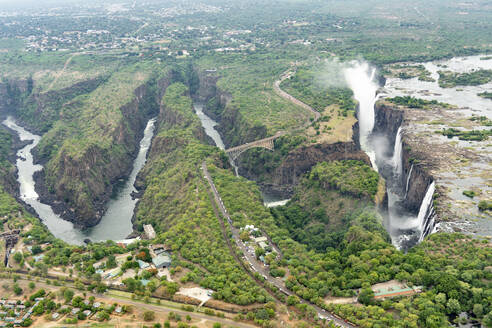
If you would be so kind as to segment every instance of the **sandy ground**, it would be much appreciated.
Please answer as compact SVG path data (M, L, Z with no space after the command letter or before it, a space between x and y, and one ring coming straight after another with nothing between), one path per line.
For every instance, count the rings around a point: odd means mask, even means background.
M207 295L210 294L210 295L214 292L211 290L206 289L199 287L194 287L192 288L181 288L177 294L179 294L197 299L204 303L204 302L208 301L211 297Z
M401 289L406 288L406 285L402 283L395 280L391 280L386 282L376 284L370 287L375 292L377 292L379 290L389 290L390 288L393 289Z
M159 277L166 276L168 281L172 282L173 280L171 276L170 272L168 268L161 268L163 269L159 269L157 274Z
M357 303L357 297L329 297L325 299L325 303L328 304L352 304Z

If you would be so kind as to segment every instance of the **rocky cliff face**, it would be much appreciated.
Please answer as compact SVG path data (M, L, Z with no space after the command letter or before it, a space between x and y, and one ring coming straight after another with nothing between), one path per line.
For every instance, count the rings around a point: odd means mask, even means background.
M283 159L281 163L265 181L259 183L262 189L271 194L276 194L283 197L287 197L291 196L295 186L298 184L302 176L311 170L311 168L320 162L339 160L361 160L370 165L370 161L367 155L353 142L339 142L330 144L319 144L301 147L293 150ZM253 172L244 170L240 165L239 173L249 179L258 181L258 176Z
M101 219L108 201L114 190L117 181L127 176L131 170L146 123L150 116L155 114L158 103L164 91L171 82L171 77L161 79L144 84L135 89L132 101L121 107L122 118L117 122L110 137L112 144L111 148L101 147L97 144L92 144L78 156L74 157L63 151L50 161L46 167L46 177L41 176L37 177L37 184L42 200L53 204L54 209L64 218L72 221L78 225L88 227L96 225ZM151 83L158 83L157 92L151 92Z
M394 147L394 143L398 129L403 122L404 118L404 111L397 109L382 102L377 102L375 106L375 120L374 127L372 132L373 136L381 135L385 135L392 143L388 145L388 149L392 150Z
M412 173L408 185L408 192L406 192L406 198L402 204L405 209L413 213L418 213L419 209L428 187L434 180L421 160L425 158L425 154L419 152L417 145L411 145L403 133L402 140L402 162L403 166L402 173L399 183L406 189L406 183L413 163ZM375 110L375 123L373 131L373 135L385 135L393 143L389 145L388 150L394 149L394 143L398 129L401 125L405 129L408 120L407 116L408 112L398 109L394 106L381 101L376 103ZM381 166L380 173L386 177L392 173Z
M198 72L199 84L198 92L195 96L200 101L206 104L204 108L205 113L220 123L217 129L221 135L227 148L232 147L263 138L267 136L267 130L265 126L261 125L253 126L244 120L239 110L232 103L232 95L229 93L217 87L217 82L219 78L213 70Z
M0 83L0 111L13 111L17 106L20 100L20 96L25 93L28 89L28 80L24 79L20 80L11 79Z

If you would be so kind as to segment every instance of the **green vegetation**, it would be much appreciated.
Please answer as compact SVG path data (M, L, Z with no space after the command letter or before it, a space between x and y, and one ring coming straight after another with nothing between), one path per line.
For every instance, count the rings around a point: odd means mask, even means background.
M165 242L185 260L181 263L188 271L183 282L190 281L214 290L214 298L228 302L243 305L255 303L266 303L270 298L242 269L231 254L223 237L219 222L213 210L208 186L205 182L199 169L201 162L205 159L220 166L227 166L228 161L224 153L214 147L206 145L203 131L199 121L193 111L191 100L186 94L188 89L182 84L177 82L168 88L162 100L162 113L163 119L149 155L149 162L143 173L145 177L145 191L138 208L136 224L140 230L143 223L152 223L159 234L156 242Z
M481 92L483 93L479 93L478 96L488 99L491 99L492 101L492 92Z
M458 86L473 86L480 85L488 83L492 80L492 70L486 70L481 69L466 73L457 73L446 71L439 71L439 86L443 88L450 88Z
M476 194L474 191L469 190L465 190L464 192L463 190L463 195L468 196L466 197L472 198L477 195Z
M217 84L218 94L208 102L207 108L215 115L222 118L223 124L220 129L230 145L238 145L273 134L278 131L295 128L308 119L309 113L276 94L274 90L273 84L289 67L288 57L280 56L275 52L256 52L248 55L236 54L212 54L201 57L194 63L198 69L204 71L208 69L216 68L218 78ZM226 97L231 97L229 102L224 101Z
M459 130L455 128L448 128L438 132L436 132L441 134L450 138L457 136L459 140L474 141L483 141L488 139L492 134L492 129L486 130L479 130L465 131Z
M135 137L142 120L156 110L157 104L155 98L157 94L156 85L157 81L166 76L167 70L164 66L147 62L128 66L116 72L104 83L91 92L77 97L68 105L63 107L63 118L55 123L39 144L39 156L47 161L45 179L49 190L65 201L67 205L75 209L75 214L86 220L96 217L96 204L101 197L111 191L113 180L125 174L130 166L132 155L139 145ZM77 169L87 160L92 161L91 167L86 170ZM138 88L146 96L142 101L137 100L136 92Z
M476 122L483 126L492 126L492 120L487 118L486 116L472 116L469 120Z
M338 77L336 72L324 73L319 71L319 68L313 69L299 68L292 77L283 81L281 88L298 99L309 105L318 111L323 112L326 107L334 104L338 105L340 109L339 114L347 117L348 111L355 109L356 104L354 100L352 91L346 87L338 87L330 86L330 81L337 80L343 80L343 76L338 71ZM323 74L333 74L329 77L324 77Z
M208 166L225 204L233 219L233 224L238 227L253 223L268 233L283 253L283 258L278 261L270 259L270 267L274 269L285 269L287 278L286 286L300 297L330 309L361 326L377 325L400 328L402 321L411 326L431 327L435 322L445 326L448 322L448 310L457 308L454 301L441 307L434 297L441 292L449 299L457 299L461 310L469 311L480 303L488 314L491 305L488 299L488 282L480 277L492 277L490 271L484 269L492 264L490 257L491 246L461 234L436 234L406 254L395 249L390 243L386 232L382 227L380 219L363 204L348 209L348 216L323 226L323 215L332 216L331 206L347 196L332 194L312 201L320 204L311 209L311 196L322 193L317 189L319 184L303 183L287 206L272 209L273 216L262 207L259 192L255 184L234 176L228 171ZM424 286L424 293L408 298L383 301L366 298L371 305L359 307L351 305L328 305L322 300L327 296L354 296L355 289L393 279ZM354 206L344 200L344 206ZM302 230L308 231L303 239ZM317 247L324 244L327 248Z
M378 190L379 176L369 165L360 161L350 160L345 161L340 161L324 162L319 164L312 169L309 177L310 181L314 181L326 189L333 188L338 190L343 194L349 194L355 197L365 197L374 198Z
M260 148L254 148L244 152L241 156L241 167L242 169L252 173L257 177L257 182L262 182L267 180L269 175L273 173L276 168L281 164L290 151L302 146L307 141L305 136L291 135L285 135L274 140L274 150L272 151Z
M492 201L485 200L481 200L478 205L479 210L482 211L491 211L492 209Z
M423 81L432 82L436 81L431 77L431 73L426 69L424 65L420 64L416 65L394 64L382 72L386 74L403 79L408 79L418 77L418 80Z
M426 109L434 107L442 107L447 108L451 106L448 104L442 103L435 100L425 100L420 98L416 98L411 96L395 96L397 97L390 98L386 98L386 100L398 105L401 105L406 107L413 108Z

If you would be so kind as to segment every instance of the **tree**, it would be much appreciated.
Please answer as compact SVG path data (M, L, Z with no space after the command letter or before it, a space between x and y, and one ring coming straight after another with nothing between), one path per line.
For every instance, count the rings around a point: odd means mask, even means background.
M298 304L299 304L299 298L295 295L291 295L287 297L287 305L292 306Z
M453 314L457 314L461 311L461 307L459 301L455 299L449 299L446 306L447 308L448 313Z
M359 302L363 303L361 304L367 305L371 304L374 298L374 294L373 290L369 287L368 287L361 289L361 290L358 297Z
M31 281L32 282L29 282L28 286L32 291L35 287L35 283Z
M152 311L145 311L143 315L143 319L146 321L153 321L155 318L155 313Z
M257 247L255 250L255 254L257 259L261 258L259 257L265 255L266 253L264 249L260 247Z
M20 263L23 259L23 254L20 252L16 252L13 257L14 261L18 263Z
M13 287L14 293L17 295L21 295L23 291L22 288L21 289L17 283L15 283Z
M213 324L213 328L220 328L223 326L219 323L217 322Z
M483 320L483 324L487 327L492 327L492 311L490 312L485 316Z
M481 317L483 314L483 305L481 304L474 304L473 309L473 313L474 313L476 317Z
M63 296L65 300L66 303L69 303L72 299L74 295L74 291L70 289L66 289L63 294Z

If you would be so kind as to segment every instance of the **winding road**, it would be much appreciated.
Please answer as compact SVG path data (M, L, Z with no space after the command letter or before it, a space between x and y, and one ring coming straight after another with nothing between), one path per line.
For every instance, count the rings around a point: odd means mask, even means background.
M313 108L305 103L296 98L284 91L280 88L280 84L286 79L291 77L295 72L295 70L289 70L283 74L280 79L274 82L274 90L276 94L302 108L307 111L314 116L314 119L308 118L304 124L296 129L301 129L309 127L313 123L319 120L321 116L321 114ZM268 149L273 150L273 141L278 138L286 134L286 131L279 131L273 136L257 140L241 145L230 148L225 150L230 157L233 161L243 152L249 149L257 147L267 148Z

